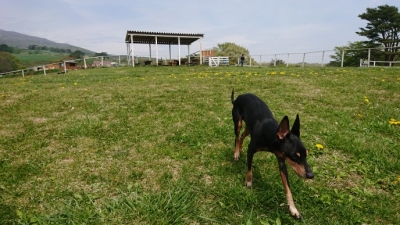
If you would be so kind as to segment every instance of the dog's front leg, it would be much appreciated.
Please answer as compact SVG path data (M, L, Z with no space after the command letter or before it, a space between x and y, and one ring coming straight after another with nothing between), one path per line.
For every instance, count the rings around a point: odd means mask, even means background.
M287 168L285 163L285 159L281 152L274 152L277 158L279 166L280 172L281 177L285 192L287 201L291 215L297 219L300 219L301 217L300 213L298 211L295 206L289 184Z

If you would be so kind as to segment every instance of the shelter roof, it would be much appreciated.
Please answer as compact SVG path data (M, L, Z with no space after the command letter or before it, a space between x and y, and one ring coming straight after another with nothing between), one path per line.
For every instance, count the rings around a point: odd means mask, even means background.
M136 31L130 31L128 30L126 35L125 42L126 43L150 44L155 44L156 40L156 36L157 38L157 44L165 44L178 45L178 36L180 40L180 45L189 45L198 40L199 39L204 37L204 34L200 34L178 33L172 33L158 32ZM131 40L131 36L132 38L134 40Z

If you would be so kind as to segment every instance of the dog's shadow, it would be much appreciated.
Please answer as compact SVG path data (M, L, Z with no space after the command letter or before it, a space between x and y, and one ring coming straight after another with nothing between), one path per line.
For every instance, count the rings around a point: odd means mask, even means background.
M253 175L252 187L245 187L245 183L247 167L247 153L246 149L242 150L239 160L235 161L233 158L233 149L227 150L225 159L230 161L225 165L231 165L230 172L233 174L227 175L235 178L234 184L243 187L244 192L252 192L248 195L253 195L252 199L256 199L256 202L253 202L254 206L258 206L268 210L269 209L275 211L281 205L286 202L285 195L280 176L278 165L274 155L268 152L259 152L254 155L252 171Z

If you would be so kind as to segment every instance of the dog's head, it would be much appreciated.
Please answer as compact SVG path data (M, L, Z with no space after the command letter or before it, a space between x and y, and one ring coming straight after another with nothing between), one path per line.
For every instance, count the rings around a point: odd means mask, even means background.
M295 172L299 176L304 178L313 179L314 175L308 164L306 159L307 155L307 151L300 139L300 121L298 114L291 130L289 130L289 120L287 116L284 117L279 125L278 131L277 132L277 136L279 140L280 144L280 151L285 159Z

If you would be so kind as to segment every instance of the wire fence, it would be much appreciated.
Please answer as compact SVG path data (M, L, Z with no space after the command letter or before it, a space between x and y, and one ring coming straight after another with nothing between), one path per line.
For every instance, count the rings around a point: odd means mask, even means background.
M246 59L245 66L253 66L266 67L270 66L274 67L278 66L295 67L323 67L327 66L338 67L400 67L400 46L398 47L390 47L386 48L382 47L374 48L364 48L354 49L344 48L333 50L315 51L313 52L297 53L271 54L267 55L250 55L249 59ZM237 64L235 65L239 65L240 59L236 56Z
M400 45L399 47L383 48L384 47L373 48L348 49L348 48L300 53L286 53L272 54L252 55L248 56L245 60L244 66L255 67L299 67L303 68L310 67L324 67L328 66L335 67L395 67L400 68ZM66 60L55 63L46 64L8 72L0 73L0 77L11 75L20 75L25 76L26 73L42 71L45 76L47 70L57 69L61 73L67 73L68 70L75 69L85 69L93 67L116 66L129 66L129 62L124 55L110 55L106 56L107 62L104 61L105 56L99 56L73 60ZM223 65L240 65L240 56L228 57L230 63L223 63ZM93 64L87 65L87 59L91 63L90 59L100 59ZM205 58L202 65L209 65L208 61ZM75 65L75 67L70 65Z
M282 53L278 54L258 55L250 55L249 59L244 61L246 66L252 66L267 67L272 66L277 67L275 66L298 67L321 67L325 66L332 60L331 56L335 54L335 51L331 50L327 50L325 51L320 51L301 53Z
M44 76L47 75L47 71L58 71L59 74L63 73L67 73L68 70L85 69L95 67L100 67L116 65L120 64L121 57L115 56L96 56L94 57L88 57L83 59L65 60L55 63L49 63L44 65L40 65L17 70L0 73L0 77L11 75L22 75L23 78L26 74L42 72ZM105 62L105 58L110 60L106 61ZM93 60L98 59L98 62Z

